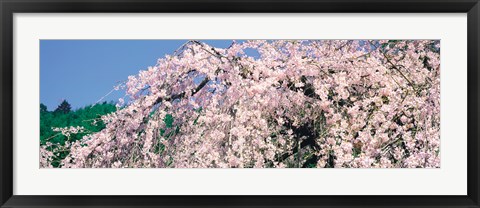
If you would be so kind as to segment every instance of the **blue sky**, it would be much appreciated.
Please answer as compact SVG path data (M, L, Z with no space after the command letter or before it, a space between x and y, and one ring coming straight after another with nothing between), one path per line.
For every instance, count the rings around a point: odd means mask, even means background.
M141 70L145 70L149 66L155 65L158 58L162 58L167 54L171 54L188 40L40 40L40 102L46 105L50 111L55 109L61 101L65 99L71 104L73 109L76 109L94 103L101 98L110 92L113 88L119 82L125 81L129 75L136 75ZM216 47L228 47L232 42L232 40L205 40L206 43ZM104 98L105 101L116 101L125 95L125 91L117 91Z

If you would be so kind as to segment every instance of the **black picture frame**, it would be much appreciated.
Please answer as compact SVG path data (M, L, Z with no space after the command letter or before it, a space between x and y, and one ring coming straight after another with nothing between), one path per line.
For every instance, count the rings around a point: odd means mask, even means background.
M83 1L75 0L0 0L1 22L1 48L0 61L1 65L0 84L0 115L2 124L0 130L0 207L333 207L375 207L480 207L479 174L480 102L479 33L480 5L478 0L404 0L339 0L335 1L329 0L246 0L242 1L236 0L126 0L87 0ZM468 37L468 170L468 194L464 196L374 196L370 195L360 196L209 196L56 196L35 196L13 195L13 107L13 13L116 13L118 12L135 13L187 13L191 12L252 13L260 12L273 13L285 12L290 13L315 13L319 12L342 13L467 13ZM309 183L307 178L304 183Z

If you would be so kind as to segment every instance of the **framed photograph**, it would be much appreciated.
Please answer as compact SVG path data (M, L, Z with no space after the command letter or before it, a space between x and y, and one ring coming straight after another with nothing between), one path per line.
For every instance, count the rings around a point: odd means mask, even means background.
M388 206L397 207L479 207L479 84L479 0L359 1L300 1L262 0L253 2L204 0L194 1L149 0L140 2L124 0L62 1L53 0L19 1L0 0L1 14L1 56L0 207L340 207Z

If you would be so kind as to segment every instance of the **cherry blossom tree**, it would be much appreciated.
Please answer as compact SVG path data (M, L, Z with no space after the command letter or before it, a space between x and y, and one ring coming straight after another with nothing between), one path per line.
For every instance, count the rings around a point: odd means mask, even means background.
M60 163L63 168L119 168L123 167L142 168L154 167L189 168L277 168L285 167L350 168L399 168L440 167L440 42L435 40L253 40L233 43L229 48L216 48L199 41L188 41L172 54L158 60L157 64L129 78L120 88L125 90L129 99L120 99L117 111L100 118L107 126L102 131L84 136L82 140L66 144L62 149L68 149L71 153ZM41 167L48 167L55 149L50 144L41 147ZM63 131L79 131L74 128Z

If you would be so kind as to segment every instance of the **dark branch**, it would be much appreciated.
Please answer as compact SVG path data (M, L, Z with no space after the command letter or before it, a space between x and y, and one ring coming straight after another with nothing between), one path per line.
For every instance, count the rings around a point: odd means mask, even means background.
M315 140L316 138L316 131L315 133L313 126L309 123L307 123L299 127L296 127L292 128L296 137L299 138L307 138L300 142L300 148L298 148L298 143L293 146L291 153L285 153L281 155L276 156L275 158L277 158L277 162L280 162L297 153L299 149L302 149L309 146L315 149L319 149L319 147ZM286 124L287 127L290 124Z
M186 93L184 92L181 93L172 95L172 96L164 98L165 97L160 97L155 101L154 105L158 104L159 103L165 101L172 101L178 99L183 99ZM196 88L191 91L191 94L192 96L199 92L202 88L206 86L206 84L210 81L207 76L202 81Z

